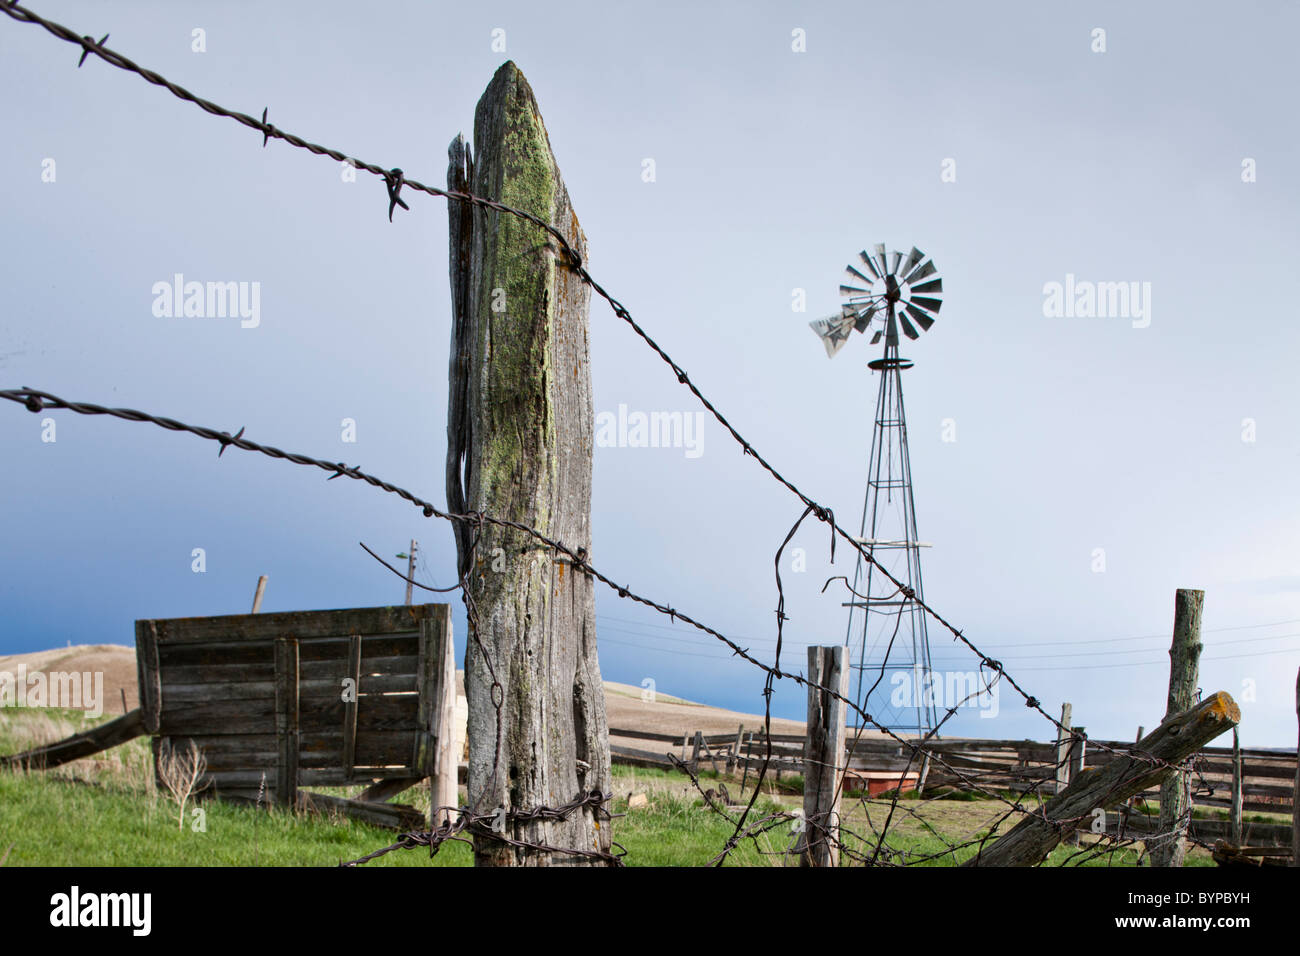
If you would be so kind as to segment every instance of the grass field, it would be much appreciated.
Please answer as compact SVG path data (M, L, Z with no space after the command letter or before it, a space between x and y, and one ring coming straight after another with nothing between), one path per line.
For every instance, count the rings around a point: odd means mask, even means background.
M179 827L177 804L155 787L147 738L139 738L112 750L45 772L0 771L0 865L295 866L333 866L391 843L395 834L347 818L292 813L205 801L198 816L190 804ZM628 866L687 866L705 864L717 854L733 831L733 825L708 808L683 775L615 766L613 811L625 815L613 820L614 839L626 849ZM954 865L975 852L972 848L948 854L942 836L953 842L979 838L1004 812L1004 804L988 800L904 801L892 822L887 845L897 863L938 854L920 865ZM13 753L90 727L77 712L0 710L0 753ZM778 866L798 863L788 852L796 838L791 820L782 820L756 840L744 840L728 858L729 865ZM370 866L469 866L472 861L468 845L457 842L446 844L431 861L427 850L398 850L366 865ZM849 809L845 826L867 835L883 822L889 801L875 800ZM801 806L798 793L776 792L761 795L750 821ZM1082 865L1133 866L1138 850L1127 849ZM1079 864L1079 848L1057 848L1046 865ZM427 789L415 788L399 798L427 810ZM1212 865L1207 852L1192 850L1187 865ZM628 796L644 793L649 805L628 810ZM712 774L700 780L706 788L718 785ZM875 849L871 845L849 845L863 853ZM736 799L738 782L726 781ZM795 789L787 777L781 790ZM921 821L908 811L919 808Z

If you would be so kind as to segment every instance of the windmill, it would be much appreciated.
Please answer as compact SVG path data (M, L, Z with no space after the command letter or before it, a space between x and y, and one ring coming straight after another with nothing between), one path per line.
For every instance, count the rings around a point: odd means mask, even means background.
M855 331L871 335L872 346L884 341L883 356L868 362L869 369L880 373L866 491L859 541L907 590L900 589L859 553L848 602L847 645L857 652L855 698L864 711L885 727L924 735L936 728L936 694L942 691L932 676L925 613L917 603L923 599L920 549L929 545L918 540L900 372L914 364L898 355L899 331L912 341L934 324L941 306L942 281L933 262L914 246L906 256L879 243L872 254L862 250L859 263L846 266L849 282L839 287L845 299L839 314L809 323L833 358Z

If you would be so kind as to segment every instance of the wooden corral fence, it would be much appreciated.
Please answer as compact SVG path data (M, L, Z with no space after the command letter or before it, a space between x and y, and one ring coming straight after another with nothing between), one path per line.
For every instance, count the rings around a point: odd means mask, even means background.
M854 740L855 730L849 729L847 747L849 753L845 789L850 792L867 790L874 795L897 788L904 772L903 789L950 787L969 789L972 782L992 791L1024 790L1038 783L1044 796L1052 794L1057 779L1058 743L1026 740L946 739L926 743L923 753L943 760L910 759L898 742L878 738ZM768 740L760 730L721 734L686 733L679 736L613 728L610 736L669 744L694 771L714 769L726 773L756 772L763 762ZM1240 750L1242 814L1292 814L1298 760L1294 752L1254 749ZM1232 810L1234 763L1232 747L1205 747L1190 762L1193 807ZM1089 740L1081 736L1070 755L1078 754L1078 761L1066 761L1063 784L1085 767L1101 767L1131 752L1133 741ZM772 734L769 773L779 779L782 774L803 773L805 739L802 735ZM1286 845L1291 839L1291 824L1280 821L1273 823L1243 821L1241 843L1248 845ZM1135 836L1155 831L1155 820L1136 807L1127 807L1107 816L1107 830ZM666 750L635 749L611 743L613 761L649 767L671 768ZM1227 819L1192 819L1188 836L1203 843L1232 838L1233 822ZM1153 787L1140 794L1140 799L1157 802L1160 788Z
M440 755L438 742L455 731L448 723L447 695L455 700L454 668L443 667L452 650L451 621L448 605L425 605L136 621L140 708L88 733L0 761L36 768L54 766L150 733L157 774L166 752L184 752L192 740L204 757L206 769L195 791L229 800L338 811L381 825L403 829L418 827L424 819L414 808L385 802L425 778L449 774L454 795L457 755ZM344 787L368 785L355 800L301 791L304 786Z

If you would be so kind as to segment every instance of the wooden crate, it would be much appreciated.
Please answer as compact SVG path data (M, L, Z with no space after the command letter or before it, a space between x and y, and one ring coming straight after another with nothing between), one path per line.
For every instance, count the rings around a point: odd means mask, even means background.
M206 758L207 772L199 785L223 795L246 797L264 788L266 801L295 806L300 786L339 786L381 780L417 780L431 775L436 747L444 639L451 627L448 605L422 605L136 621L138 672L144 728L154 736L155 767L165 748L197 744Z

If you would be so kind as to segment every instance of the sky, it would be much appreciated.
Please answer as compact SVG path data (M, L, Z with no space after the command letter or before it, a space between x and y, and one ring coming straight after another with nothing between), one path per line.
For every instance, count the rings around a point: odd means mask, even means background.
M930 253L945 284L940 321L903 351L911 462L927 601L1055 714L1065 700L1092 737L1126 739L1163 717L1175 589L1205 589L1201 689L1229 691L1241 706L1244 744L1294 747L1300 632L1296 327L1287 290L1298 255L1300 137L1292 118L1300 8L1286 3L569 4L561 17L535 4L113 3L34 0L31 9L89 35L206 98L433 185L445 182L446 150L501 62L515 60L533 87L589 247L589 268L773 465L852 528L860 521L876 385L861 335L830 360L807 322L838 311L843 266L875 243ZM32 386L72 399L140 409L357 466L442 504L450 314L444 201L412 194L389 223L383 182L246 130L92 58L34 26L0 17L1 212L0 388ZM80 643L132 643L134 619L247 612L258 575L269 575L264 611L399 603L405 586L357 545L395 556L418 538L423 582L451 585L455 561L451 529L391 495L309 470L141 424L0 405L0 655ZM708 623L774 661L777 548L803 509L710 419L692 448L597 447L594 460L593 562L615 579ZM600 660L604 677L751 713L762 708L763 675L708 638L604 591L596 596ZM595 412L695 413L703 408L599 299L589 316ZM847 610L830 577L854 572L842 545L831 565L826 526L810 519L782 555L787 622L781 668L803 671L806 645L843 642ZM257 283L258 320L158 315L156 286L180 274L188 281ZM965 736L1050 739L1055 730L1004 685L995 706L963 708L944 731ZM932 622L931 653L941 676L972 672L978 662ZM1085 287L1136 282L1127 312L1088 315ZM805 694L785 680L772 698L775 715L801 718ZM458 650L464 647L464 613L453 595Z

